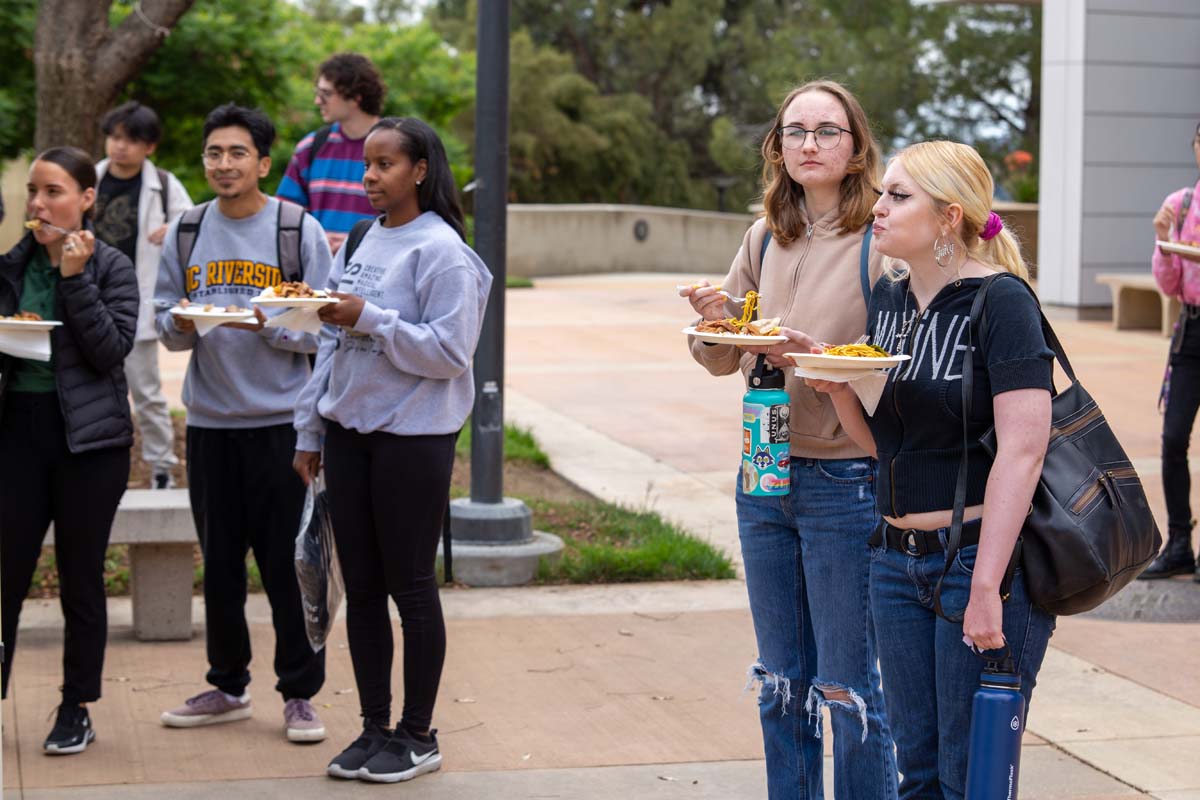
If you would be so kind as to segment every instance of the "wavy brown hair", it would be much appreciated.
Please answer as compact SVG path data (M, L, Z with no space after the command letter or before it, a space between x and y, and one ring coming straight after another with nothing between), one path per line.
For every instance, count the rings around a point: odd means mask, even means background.
M775 239L785 246L800 238L806 224L803 208L804 188L791 178L785 167L779 131L786 109L797 96L806 92L821 91L834 96L844 108L853 140L854 150L847 167L847 174L840 185L839 216L837 221L843 235L857 232L873 218L872 208L876 200L876 188L880 179L881 163L879 148L871 133L866 115L856 97L840 83L830 80L816 80L804 84L792 90L780 105L771 127L764 139L761 150L764 161L762 180L764 191L763 204L767 225Z

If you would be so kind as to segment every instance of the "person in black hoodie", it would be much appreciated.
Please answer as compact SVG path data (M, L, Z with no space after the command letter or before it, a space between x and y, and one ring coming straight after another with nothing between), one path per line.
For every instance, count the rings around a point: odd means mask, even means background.
M103 571L104 557L114 516L128 479L133 430L122 362L133 347L139 301L136 273L127 255L95 238L86 219L95 199L95 171L90 156L74 147L54 147L38 155L28 172L27 233L0 261L0 317L24 311L63 323L52 330L49 362L0 355L0 584L4 649L3 692L7 696L21 605L29 587L49 524L54 522L56 558L65 628L62 697L53 729L43 745L47 754L79 753L96 737L85 704L99 699L107 628Z

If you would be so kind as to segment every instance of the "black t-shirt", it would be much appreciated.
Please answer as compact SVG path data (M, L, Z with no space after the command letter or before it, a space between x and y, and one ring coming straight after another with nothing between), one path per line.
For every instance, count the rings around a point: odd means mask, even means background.
M96 234L100 239L122 251L135 263L138 232L138 202L142 180L140 171L131 178L122 180L109 172L105 174L98 187L94 225Z
M873 343L896 355L909 354L912 359L891 370L875 414L867 420L877 446L879 465L877 507L880 513L891 517L952 508L962 449L962 359L969 339L970 309L984 278L968 278L946 285L919 316L909 289L909 278L893 282L885 277L876 284L868 309L868 332ZM994 424L993 397L1004 392L1026 388L1052 389L1052 352L1047 346L1036 301L1016 279L997 279L988 291L982 342L975 342L968 458L967 506L982 503L991 461L978 439ZM903 336L906 320L910 322L907 336Z

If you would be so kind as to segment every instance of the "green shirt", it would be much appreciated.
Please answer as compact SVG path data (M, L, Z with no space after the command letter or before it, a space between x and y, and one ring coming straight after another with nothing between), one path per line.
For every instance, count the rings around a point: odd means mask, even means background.
M35 312L45 320L55 320L55 302L56 288L60 278L59 270L52 266L44 247L38 245L25 271L18 310ZM27 359L15 359L9 391L37 393L56 392L56 386L53 353L49 362Z

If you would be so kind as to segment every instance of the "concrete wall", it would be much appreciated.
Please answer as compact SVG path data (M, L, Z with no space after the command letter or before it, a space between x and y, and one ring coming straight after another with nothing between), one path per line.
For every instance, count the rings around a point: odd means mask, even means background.
M657 207L610 205L509 205L508 209L507 274L527 277L628 271L697 274L725 273L729 267L754 216ZM1038 208L1037 204L996 203L996 210L1020 238L1024 256L1031 265L1036 261L1038 236ZM636 234L639 222L645 225L645 239L639 240Z
M719 274L727 271L753 218L749 215L630 205L558 205L509 205L507 220L507 270L510 275L527 277L628 271L671 272L691 274ZM644 231L644 238L638 240L638 231Z
M1094 282L1100 272L1149 273L1154 236L1150 221L1165 195L1196 180L1196 166L1189 143L1200 114L1200 5L1196 0L1058 0L1044 4L1040 209L1039 290L1045 302L1077 307L1108 305L1111 301L1109 289Z

